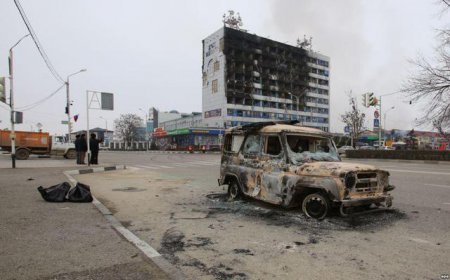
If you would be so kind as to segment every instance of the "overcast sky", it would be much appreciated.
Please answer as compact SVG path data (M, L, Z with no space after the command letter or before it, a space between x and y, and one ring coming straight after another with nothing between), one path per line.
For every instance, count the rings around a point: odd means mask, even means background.
M436 43L436 29L448 26L448 15L440 16L440 7L435 0L358 1L341 0L226 1L200 0L196 1L44 0L20 0L40 41L56 69L63 78L83 68L89 69L71 78L72 113L81 115L74 130L84 129L86 125L86 89L115 92L115 111L91 111L91 127L98 126L105 127L105 121L100 116L108 119L108 128L112 128L113 120L123 113L135 113L145 117L142 111L154 106L163 111L175 109L181 112L201 111L201 89L202 40L222 26L222 16L229 8L239 12L248 31L257 35L292 44L305 34L313 37L313 49L331 57L331 116L331 131L342 132L343 126L338 116L349 108L347 94L351 91L361 104L361 95L368 91L383 94L398 91L412 67L407 61L420 54L431 57ZM47 69L32 40L28 37L14 49L16 107L22 107L44 98L60 86ZM65 133L68 127L60 123L65 119L65 90L61 90L58 94L40 106L24 112L24 123L17 128L24 130L35 129L38 122L43 123L43 130L58 133ZM8 76L7 56L9 48L28 32L12 0L1 0L0 5L2 29L0 43L0 76ZM387 128L410 129L414 127L414 120L421 113L421 105L410 105L402 95L394 95L383 98L384 108L395 106L387 115ZM0 128L9 127L8 106L0 104ZM372 129L373 110L364 108L369 116L366 126Z

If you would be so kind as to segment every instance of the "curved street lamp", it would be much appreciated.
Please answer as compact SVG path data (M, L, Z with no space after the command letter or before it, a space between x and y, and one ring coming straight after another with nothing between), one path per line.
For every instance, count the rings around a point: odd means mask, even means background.
M80 73L83 72L87 71L87 69L82 69L78 71L71 74L67 76L65 84L66 86L66 112L68 119L68 141L70 144L72 129L71 121L71 117L70 106L71 106L70 101L70 93L69 89L70 85L69 80L70 77Z
M15 154L16 150L15 144L15 121L14 100L14 84L13 79L14 81L13 68L13 49L24 39L29 36L31 34L27 34L22 37L10 48L9 53L9 68L10 90L10 105L11 117L10 115L11 121L11 152L12 168L16 168L16 164L15 162L16 158Z

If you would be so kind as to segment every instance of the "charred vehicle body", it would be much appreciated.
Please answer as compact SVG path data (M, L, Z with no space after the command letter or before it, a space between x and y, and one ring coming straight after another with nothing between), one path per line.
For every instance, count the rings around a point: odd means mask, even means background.
M332 208L338 208L341 215L345 216L355 207L365 208L373 205L391 207L393 199L389 193L395 187L390 185L388 172L369 165L346 163L342 162L330 134L321 130L297 125L293 122L263 122L226 129L221 161L219 185L228 185L228 194L230 199L236 199L243 195L288 208L301 206L306 216L322 220Z

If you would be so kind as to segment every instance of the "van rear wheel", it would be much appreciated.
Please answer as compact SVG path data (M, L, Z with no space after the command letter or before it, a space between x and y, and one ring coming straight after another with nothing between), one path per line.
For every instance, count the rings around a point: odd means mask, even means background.
M27 160L29 158L30 152L26 149L21 148L23 149L18 149L15 154L16 158L16 159L21 160Z
M329 208L329 203L326 197L319 193L313 193L308 195L303 199L302 206L302 210L303 212L306 216L320 220L324 219L327 216Z

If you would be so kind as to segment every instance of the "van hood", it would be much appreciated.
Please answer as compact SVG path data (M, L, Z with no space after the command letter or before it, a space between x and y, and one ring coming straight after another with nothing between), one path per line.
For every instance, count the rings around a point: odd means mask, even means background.
M312 163L305 163L301 165L295 167L295 173L299 175L308 176L339 176L347 173L351 171L355 172L362 171L373 171L375 172L380 170L374 166L356 163L332 162L314 162Z

